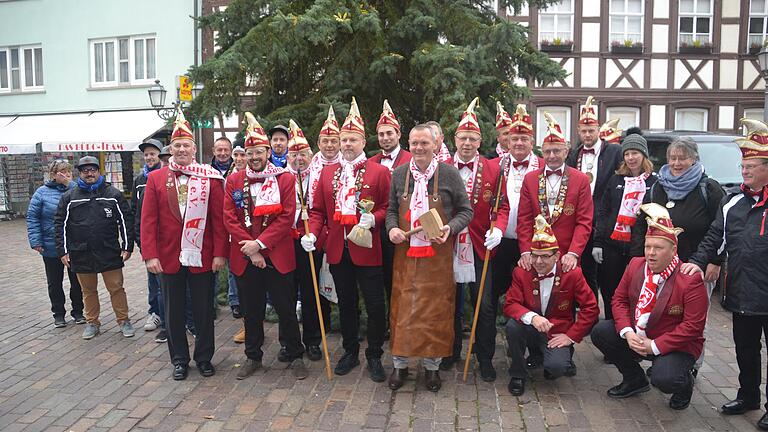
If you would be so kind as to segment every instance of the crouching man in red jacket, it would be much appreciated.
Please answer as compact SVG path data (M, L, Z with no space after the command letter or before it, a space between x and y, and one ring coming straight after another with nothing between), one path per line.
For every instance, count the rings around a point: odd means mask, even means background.
M512 395L521 396L525 390L525 381L528 374L524 357L526 346L538 346L543 354L544 375L548 379L554 379L563 375L572 376L576 374L576 368L572 360L573 346L584 338L598 320L599 310L597 302L579 267L565 273L559 263L560 254L558 242L551 227L541 214L535 217L535 228L531 244L531 272L520 267L514 268L512 284L507 292L504 313L511 318L507 323L506 330L508 345L508 355L511 360L509 390Z
M667 210L658 204L650 203L640 207L648 214L648 229L645 241L645 257L638 257L631 260L615 292L612 302L613 320L605 320L596 325L591 334L592 342L620 372L623 378L622 383L606 391L611 398L624 398L650 390L649 383L637 359L642 358L653 361L651 383L665 393L672 394L669 404L672 409L683 410L689 405L693 390L693 377L690 372L695 360L701 355L704 339L703 335L708 308L707 292L700 274L687 275L680 272L680 261L677 255L677 235L683 230L673 226Z

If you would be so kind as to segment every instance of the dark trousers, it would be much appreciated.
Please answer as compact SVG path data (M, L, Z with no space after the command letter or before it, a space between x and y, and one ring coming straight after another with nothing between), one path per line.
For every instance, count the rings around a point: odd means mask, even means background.
M160 275L154 274L148 271L147 270L148 286L148 300L149 308L148 313L155 313L160 319L160 327L164 329L165 321L164 304L160 287Z
M512 272L517 264L521 254L520 253L518 241L515 239L502 238L501 242L497 249L496 255L492 258L491 263L494 269L492 281L494 291L497 297L506 293L511 284L512 278Z
M551 348L547 347L548 340L547 335L536 330L533 326L524 324L514 319L509 319L506 325L506 334L508 345L507 354L510 358L509 376L513 378L526 379L528 375L525 358L525 351L527 346L536 346L543 356L543 368L554 378L561 377L572 364L573 347Z
M591 333L592 342L610 362L614 364L622 375L624 381L631 381L635 379L641 379L644 375L644 371L638 361L639 355L629 348L628 342L616 332L614 320L601 320L593 329ZM690 354L683 352L672 352L667 354L658 356L651 356L644 359L652 360L651 384L664 393L671 394L684 391L694 384L690 371L696 359Z
M294 273L280 274L267 259L267 265L263 270L248 263L242 276L236 277L241 311L244 317L245 331L245 354L249 359L261 361L263 356L264 331L263 326L267 292L268 292L274 308L278 315L279 321L278 327L280 345L285 348L289 360L303 357L304 348L301 342L301 336L295 311L296 298L295 289L291 282Z
M387 305L391 304L390 303L392 288L393 262L394 258L394 245L390 240L386 229L380 229L381 237L382 261L383 280Z
M591 236L582 254L580 263L584 277L597 299L598 294L597 265L592 255L593 241Z
M478 360L492 360L495 352L496 324L496 311L498 304L498 297L494 292L492 285L492 279L493 273L490 262L489 264L481 302L476 331L476 336L473 350ZM462 326L464 295L464 283L456 283L456 306L454 320L454 333L459 336L454 338L453 356L458 359L462 350ZM477 301L483 266L483 258L478 256L473 250L476 282L465 283L469 288L473 314Z
M359 300L358 287L361 292L367 313L367 332L368 346L365 352L367 359L380 358L383 353L382 348L386 325L382 266L354 266L348 250L345 246L340 263L329 265L335 284L338 297L338 303L343 347L346 352L358 353L360 344L358 340L359 324L358 304Z
M305 346L319 346L321 343L321 334L315 297L314 286L309 259L309 255L301 246L300 241L294 240L296 261L296 269L293 273L292 282L299 288L302 304L302 340ZM324 325L327 333L330 329L330 303L323 295L319 295ZM316 280L319 280L319 273L322 262L322 251L312 251L315 267L315 274Z
M598 266L598 282L603 299L604 307L604 315L605 319L609 320L613 319L611 304L614 292L622 277L631 258L627 250L626 250L609 245L603 246L603 263Z
M64 269L65 267L59 258L51 257L43 257L45 271L49 298L51 303L51 310L54 317L64 317L66 314L65 305L66 301L63 286ZM71 314L72 317L83 316L83 309L84 307L81 287L75 273L68 268L67 271L70 287L69 295L72 309Z
M761 382L761 353L763 333L768 337L768 315L754 316L741 315L734 313L732 317L733 323L733 336L735 344L736 357L739 368L739 381L740 387L736 396L749 404L759 404L761 399L759 386ZM768 410L768 401L765 406Z
M190 359L188 342L185 327L187 303L187 289L190 295L191 308L196 331L196 335L193 357L196 363L211 361L214 351L214 327L213 308L210 300L213 288L213 272L191 273L187 267L182 266L178 272L173 274L162 274L160 281L165 310L166 328L168 332L168 344L171 360L174 365L188 364Z

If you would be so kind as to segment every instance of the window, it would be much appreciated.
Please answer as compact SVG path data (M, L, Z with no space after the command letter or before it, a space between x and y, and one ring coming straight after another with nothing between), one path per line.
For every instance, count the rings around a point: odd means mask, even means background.
M573 15L572 0L563 0L555 5L551 5L547 8L540 11L539 18L539 41L547 41L551 42L556 41L562 43L567 42L572 42Z
M539 107L537 110L536 130L537 138L536 142L541 143L547 134L547 122L544 116L544 112L547 112L553 116L559 124L565 137L566 141L570 142L570 128L571 108L567 107L550 106L548 107Z
M679 41L680 45L700 46L711 43L712 4L711 0L681 0L679 3Z
M0 48L0 92L12 92L42 90L44 85L43 70L42 48L38 45L27 46L7 47Z
M698 131L707 131L708 115L708 111L705 109L686 108L684 109L677 109L675 112L675 130Z
M610 41L626 43L627 41L638 42L642 42L643 16L643 0L612 0L610 4Z
M749 30L748 46L751 48L757 47L758 48L762 46L768 36L768 0L750 0Z
M136 36L95 40L91 40L91 86L96 87L106 87L124 85L150 84L157 77L156 66L156 40L155 35L149 36Z
M746 118L763 121L763 109L761 108L752 108L748 109L745 109L744 112L743 117Z
M606 120L612 120L618 118L620 119L618 127L624 130L634 126L639 126L640 122L640 109L632 107L609 107L606 111Z

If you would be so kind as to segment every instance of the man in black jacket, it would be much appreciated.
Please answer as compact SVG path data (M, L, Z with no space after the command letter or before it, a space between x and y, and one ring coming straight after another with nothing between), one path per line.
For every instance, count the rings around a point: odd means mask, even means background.
M589 95L585 105L581 108L578 129L580 143L578 147L572 149L566 161L567 165L578 169L589 177L595 212L599 208L599 204L609 180L618 168L622 160L621 146L605 142L599 139L599 123L597 115L597 107L592 104L593 98ZM591 254L593 247L594 228L590 239L581 258L581 265L585 278L597 297L597 266ZM593 225L596 220L593 214Z
M134 214L134 230L137 246L141 248L140 236L141 216L141 208L144 195L144 191L149 173L163 166L159 156L163 147L162 143L156 139L150 138L139 145L139 149L143 152L145 164L140 173L134 180L134 191L131 204ZM147 271L148 287L148 299L149 307L147 320L144 326L145 331L159 330L155 338L155 342L164 343L167 339L163 309L163 302L160 287L159 275L154 274Z
M100 332L99 312L100 308L97 286L97 274L101 273L105 285L109 293L115 316L124 337L133 337L135 331L129 319L126 293L123 287L122 268L133 252L134 234L133 216L129 204L120 191L106 182L100 173L98 159L92 156L85 156L79 160L77 186L64 194L60 200L55 221L57 251L63 263L76 273L83 292L84 312L87 324L82 337L89 340Z
M723 405L720 412L727 415L741 414L760 408L761 360L762 334L768 330L768 262L765 258L768 253L768 236L766 232L766 217L768 210L768 128L763 122L747 119L741 119L748 131L746 138L736 140L742 152L741 174L744 179L739 192L728 194L722 201L716 218L695 253L680 270L684 273L702 272L708 264L716 261L723 250L727 253L729 270L726 275L727 294L724 307L733 313L733 333L737 361L739 368L739 388L736 399ZM757 423L758 428L768 431L768 412Z

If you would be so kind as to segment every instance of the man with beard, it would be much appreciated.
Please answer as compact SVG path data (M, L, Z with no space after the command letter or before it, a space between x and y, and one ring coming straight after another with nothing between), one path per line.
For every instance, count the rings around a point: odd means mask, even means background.
M289 131L287 127L283 125L278 125L269 130L270 145L271 151L270 162L277 167L284 168L287 163L287 148L289 136Z

